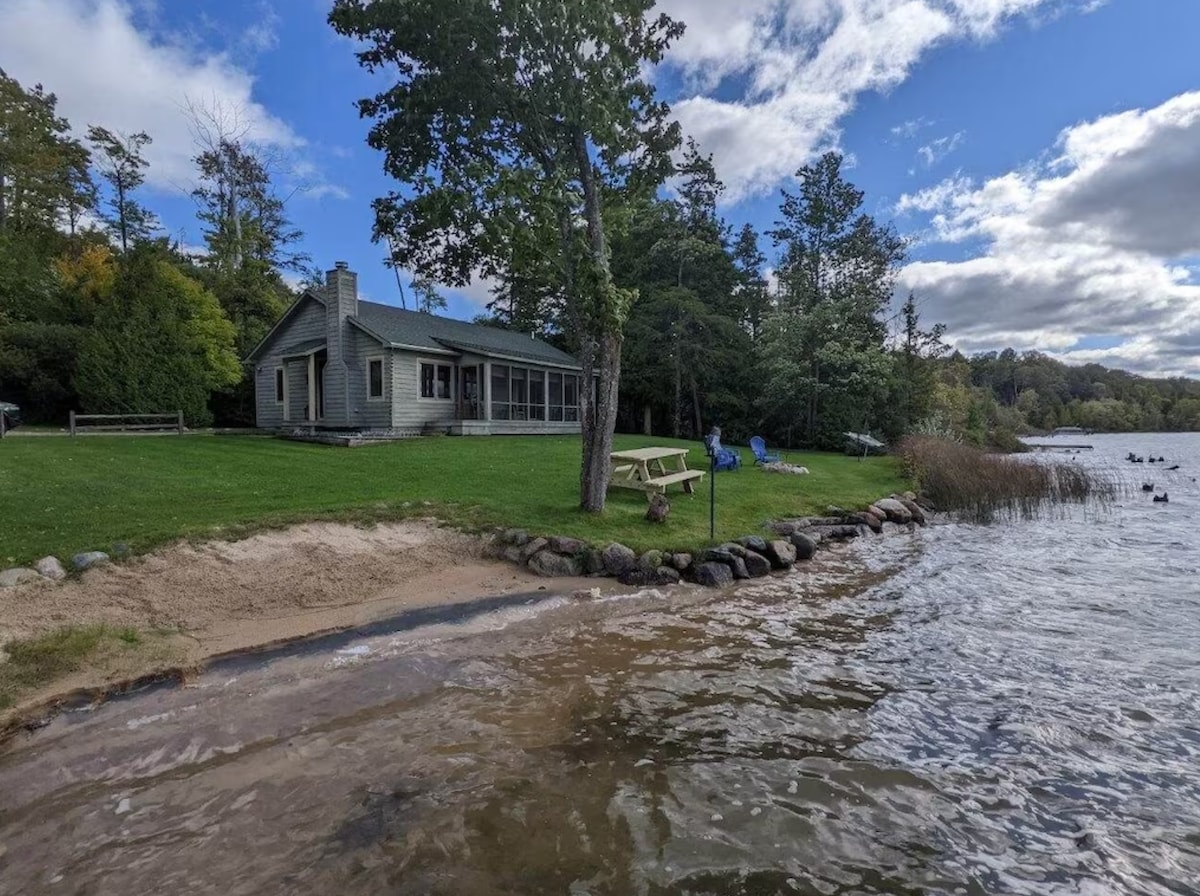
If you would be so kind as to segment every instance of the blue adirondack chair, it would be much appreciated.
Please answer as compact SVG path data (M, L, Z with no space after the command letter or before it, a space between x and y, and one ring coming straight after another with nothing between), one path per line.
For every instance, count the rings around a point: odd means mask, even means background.
M714 433L705 437L706 448L714 457L713 471L716 472L740 469L740 455L736 452L721 445L719 435Z
M780 462L782 457L777 453L768 453L765 442L760 436L755 436L750 439L750 447L754 454L756 464Z

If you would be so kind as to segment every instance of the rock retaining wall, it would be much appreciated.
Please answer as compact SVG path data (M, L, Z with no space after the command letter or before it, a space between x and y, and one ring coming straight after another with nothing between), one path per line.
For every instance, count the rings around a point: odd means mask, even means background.
M829 507L828 516L772 520L767 526L774 537L750 535L708 549L698 554L668 549L647 551L639 556L634 550L617 542L600 547L562 536L537 536L516 527L499 532L492 541L493 555L526 566L538 575L612 577L626 585L637 587L672 585L682 581L717 587L739 580L765 576L775 571L787 570L813 557L820 544L927 525L933 510L931 503L910 492L881 498L858 512Z

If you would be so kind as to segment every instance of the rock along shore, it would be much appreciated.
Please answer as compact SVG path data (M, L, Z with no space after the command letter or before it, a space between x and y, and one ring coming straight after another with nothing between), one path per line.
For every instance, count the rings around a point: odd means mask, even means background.
M636 587L673 585L684 581L717 588L741 579L757 578L788 569L812 558L822 543L879 534L890 528L900 530L927 525L934 509L929 501L910 492L883 497L857 512L830 507L827 516L771 520L766 527L773 536L747 535L696 554L671 549L649 550L640 555L624 544L593 545L568 536L537 536L518 528L502 530L491 542L492 554L546 577L613 577L623 585Z

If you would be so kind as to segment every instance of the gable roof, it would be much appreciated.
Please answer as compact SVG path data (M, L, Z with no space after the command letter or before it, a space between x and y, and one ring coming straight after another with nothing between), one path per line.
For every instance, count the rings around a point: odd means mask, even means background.
M428 350L441 353L447 349L576 369L581 367L575 358L543 341L522 333L359 300L357 317L350 319L376 338L395 347Z
M314 290L308 289L303 292L285 311L274 325L252 350L246 356L242 363L250 364L254 363L262 349L270 343L272 339L294 316L307 300L313 300L325 306L326 302L325 298Z

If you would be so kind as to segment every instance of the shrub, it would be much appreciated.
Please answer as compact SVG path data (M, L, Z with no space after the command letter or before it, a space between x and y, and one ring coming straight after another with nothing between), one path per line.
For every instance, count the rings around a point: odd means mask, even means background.
M986 453L976 448L942 439L911 435L900 444L898 451L907 472L921 490L939 509L956 512L973 521L989 522L999 514L1017 514L1025 518L1034 517L1048 503L1081 503L1088 500L1111 500L1115 495L1115 484L1083 468L1070 464L1034 462Z

